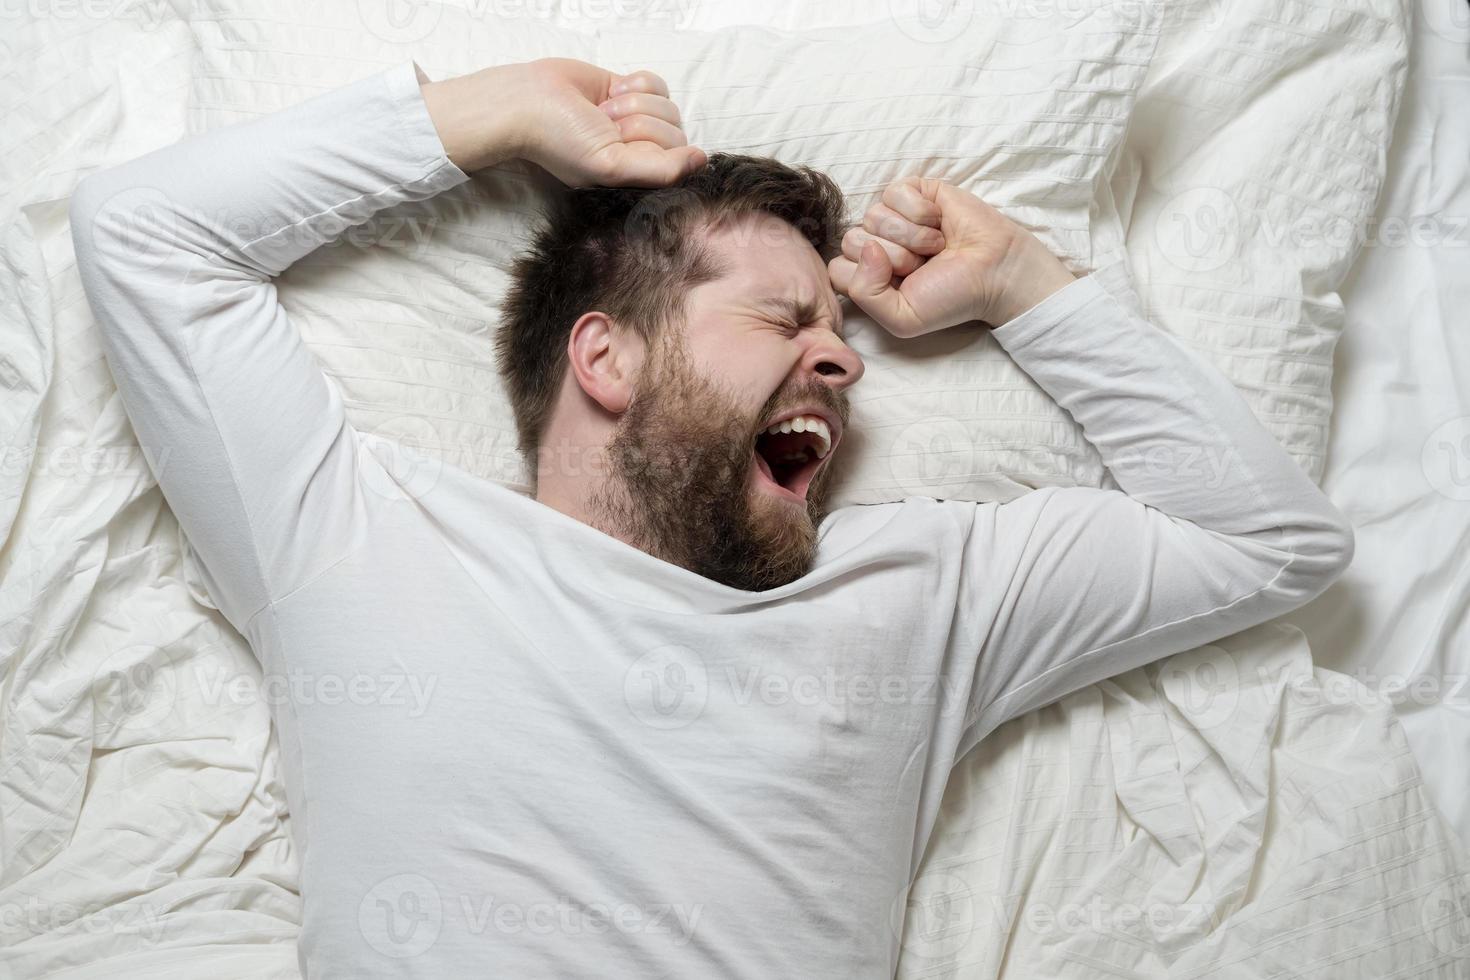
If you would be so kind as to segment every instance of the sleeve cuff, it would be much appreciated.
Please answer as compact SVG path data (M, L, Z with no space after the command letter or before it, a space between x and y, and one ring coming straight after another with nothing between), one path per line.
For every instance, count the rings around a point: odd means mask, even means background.
M427 79L416 61L410 59L383 71L382 76L388 97L398 113L403 137L407 146L424 156L427 170L442 178L442 189L471 179L448 156L423 97L420 76Z
M1033 307L1003 325L992 329L991 334L1008 352L1024 345L1075 315L1081 309L1110 295L1092 274L1076 279Z

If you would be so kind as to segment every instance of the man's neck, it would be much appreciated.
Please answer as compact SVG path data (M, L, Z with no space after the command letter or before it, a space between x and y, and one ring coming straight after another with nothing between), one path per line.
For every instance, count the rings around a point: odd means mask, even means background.
M625 502L625 495L613 494L601 487L581 480L573 484L548 478L546 474L538 474L534 499L541 503L599 531L640 550L649 551L647 547L624 521L618 520L615 515L622 507L612 508L597 502L612 499Z

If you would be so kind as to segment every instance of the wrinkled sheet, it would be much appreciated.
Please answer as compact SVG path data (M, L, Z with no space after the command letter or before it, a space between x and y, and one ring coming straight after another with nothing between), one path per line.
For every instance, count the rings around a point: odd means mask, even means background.
M1391 698L1437 805L1470 847L1470 521L1470 111L1470 6L1462 0L1418 0L1411 69L1389 161L1387 186L1360 260L1344 288L1348 325L1338 349L1329 460L1322 485L1356 527L1357 555L1348 573L1313 603L1287 618L1307 632L1318 663L1354 677Z

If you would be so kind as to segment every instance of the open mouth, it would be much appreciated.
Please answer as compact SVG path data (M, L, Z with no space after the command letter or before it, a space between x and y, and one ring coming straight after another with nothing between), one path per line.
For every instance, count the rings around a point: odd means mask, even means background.
M777 495L804 502L813 478L825 463L834 444L834 435L826 421L816 415L802 414L785 419L770 426L756 438L753 453L759 473L767 480Z

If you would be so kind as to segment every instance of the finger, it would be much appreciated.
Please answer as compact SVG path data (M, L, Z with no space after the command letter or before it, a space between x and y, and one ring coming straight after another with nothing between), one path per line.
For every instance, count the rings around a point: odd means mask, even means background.
M904 246L915 253L924 256L934 255L944 250L945 242L943 234L938 229L914 223L885 204L879 202L868 209L861 227L873 235Z
M609 88L610 97L630 92L639 92L668 97L669 91L667 84L662 77L647 69L635 71L627 75L615 76Z
M670 100L661 96L639 93L627 93L607 99L599 106L609 117L615 120L632 115L646 115L661 119L676 126L681 124L681 115L676 105Z
M889 183L883 192L881 202L906 219L916 224L939 229L941 225L942 210L935 200L925 194L922 179L915 177L911 177Z
M661 187L675 183L707 164L708 158L704 151L698 147L684 146L665 148L645 140L631 143L611 144L602 151L605 159L604 172L610 175L602 181L606 186Z
M687 145L687 137L683 130L663 120L643 115L635 115L618 119L617 124L624 143L650 142L664 148L671 148Z
M850 288L851 279L856 270L856 262L843 256L838 255L828 262L829 278L834 290L843 295L847 295Z
M892 268L883 249L871 242L864 246L859 259L847 280L846 293L856 305L892 334L902 337L912 336L923 331L921 321L894 283Z
M858 263L843 256L837 256L829 262L828 267L829 277L835 290L843 295L850 295L851 282L856 273ZM891 284L897 287L899 283L898 278L894 277Z
M917 270L926 261L925 257L918 255L900 245L872 235L860 228L854 226L846 232L842 240L842 253L855 263L859 260L863 245L870 241L876 242L886 253L896 275L906 276Z

